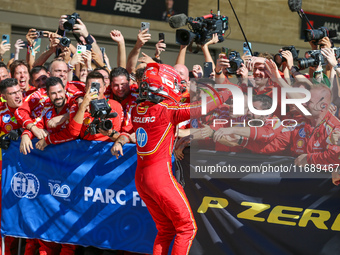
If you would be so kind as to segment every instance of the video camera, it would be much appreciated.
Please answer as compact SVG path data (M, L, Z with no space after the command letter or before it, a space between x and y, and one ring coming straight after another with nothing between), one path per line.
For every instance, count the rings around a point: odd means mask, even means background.
M305 54L305 58L302 58L298 59L298 66L300 70L303 69L305 69L309 67L315 67L319 66L319 64L323 65L327 62L326 61L321 52L321 50L314 50L312 51L307 51ZM340 48L338 47L339 48L334 47L334 53L337 60L340 56Z
M212 38L213 34L217 33L219 40L219 42L223 42L224 40L223 36L228 28L228 17L214 14L211 14L200 17L194 18L188 17L184 14L180 14L169 17L169 25L173 28L178 28L188 24L190 30L180 29L176 29L176 42L181 45L189 45L193 41L197 44L203 45L209 41Z
M323 38L326 37L332 38L337 37L337 31L335 30L328 30L328 28L326 27L321 27L317 29L306 29L304 33L305 35L305 41L308 42L314 40L318 41Z
M295 46L291 45L291 46L282 47L283 52L284 51L288 51L287 50L291 52L292 54L293 59L295 60L297 59L299 54L299 50L296 50ZM283 54L279 53L274 56L274 61L277 65L279 67L283 64L281 63L288 61L281 55Z
M111 108L108 104L106 100L107 99L99 99L91 101L90 106L90 112L92 117L94 117L94 120L90 123L89 127L89 131L91 135L95 135L95 134L99 133L99 128L100 128L106 131L110 130L113 126L112 121L108 118L114 118L118 116L119 115L115 112L111 112ZM96 82L92 82L91 84L91 88L90 92L95 92L99 93L100 85L100 84Z
M73 31L73 26L76 24L78 24L77 19L80 19L80 15L78 13L74 12L73 14L69 15L67 15L66 20L67 20L63 25L63 26L65 30L65 31L70 32L68 31Z

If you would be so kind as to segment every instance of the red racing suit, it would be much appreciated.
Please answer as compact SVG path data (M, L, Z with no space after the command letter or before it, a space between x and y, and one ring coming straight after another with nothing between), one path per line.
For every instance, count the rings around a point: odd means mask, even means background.
M164 255L168 254L169 247L174 237L175 237L172 253L177 255L188 254L193 240L197 231L197 227L190 206L183 189L178 183L174 177L172 171L172 163L171 159L176 129L176 125L190 118L190 113L194 116L199 116L201 113L201 103L183 104L176 103L170 100L164 100L163 102L156 104L146 101L132 108L132 121L134 129L136 133L137 149L137 167L135 177L136 188L147 207L156 225L158 232L154 244L153 251L153 255ZM219 105L210 100L207 104L207 108L208 112ZM225 99L231 95L229 90L224 90L223 99Z
M41 116L42 111L46 104L50 103L50 100L48 96L45 88L41 88L36 91L27 97L25 99L22 105L15 112L16 117L21 125L26 128L28 124L33 123L35 118ZM84 84L81 82L68 82L65 88L67 96L74 100L79 97L84 95Z
M190 117L190 108L188 104L180 105L167 100L157 104L146 102L138 105L132 109L132 121L134 129L136 133L138 158L137 161L137 168L135 176L136 187L140 196L146 204L148 209L156 224L158 232L154 245L153 252L154 255L167 254L170 244L175 236L175 241L171 254L187 254L191 246L193 240L196 234L197 228L190 206L183 189L177 182L172 173L172 164L171 158L176 129L176 125Z
M291 156L296 157L302 154L307 154L307 164L319 164L323 165L332 164L339 164L340 158L340 146L332 145L330 141L330 135L333 131L338 130L340 131L340 120L329 112L328 112L325 117L318 126L312 127L308 118L297 122L299 123L294 127L283 128L281 132L278 136L265 146L262 144L255 141L249 141L243 146L250 149L254 152L268 154L278 154L278 153Z
M66 96L67 101L64 106L62 110L58 113L56 111L54 106L51 102L45 105L41 113L41 115L37 120L36 126L41 129L47 130L50 134L45 138L46 144L57 144L66 142L71 141L77 139L80 129L79 125L73 121L74 122L70 122L69 119L57 127L53 128L48 127L48 121L57 116L63 115L69 113L73 100L71 97ZM23 133L28 135L31 139L35 136L30 131L26 129Z

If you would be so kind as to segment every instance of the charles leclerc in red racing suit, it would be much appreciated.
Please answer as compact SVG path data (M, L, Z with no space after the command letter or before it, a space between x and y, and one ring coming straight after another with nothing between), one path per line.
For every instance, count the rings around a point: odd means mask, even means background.
M152 63L147 65L140 88L139 97L138 99L140 103L133 108L131 113L133 126L136 133L137 149L138 156L135 177L136 188L140 196L145 203L156 225L158 232L154 244L153 251L153 255L167 255L171 242L175 236L175 239L171 254L181 255L188 254L193 240L197 231L197 227L187 198L182 187L175 179L172 172L172 162L171 158L176 130L176 125L190 118L190 113L196 112L200 115L201 108L200 103L183 104L179 103L181 97L180 76L171 66ZM207 103L208 109L218 106L211 103L213 99ZM230 97L230 92L225 92L222 98Z

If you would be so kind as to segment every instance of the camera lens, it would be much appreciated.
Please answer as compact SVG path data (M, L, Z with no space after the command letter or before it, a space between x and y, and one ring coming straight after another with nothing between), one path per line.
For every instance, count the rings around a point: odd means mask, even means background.
M99 127L104 130L106 131L110 130L113 126L112 121L108 119L106 120L105 120L99 123Z
M298 66L300 70L303 69L305 69L309 67L316 66L317 64L315 59L313 58L302 58L298 60Z
M282 54L280 53L276 54L274 57L274 61L277 65L279 68L282 64L283 60Z

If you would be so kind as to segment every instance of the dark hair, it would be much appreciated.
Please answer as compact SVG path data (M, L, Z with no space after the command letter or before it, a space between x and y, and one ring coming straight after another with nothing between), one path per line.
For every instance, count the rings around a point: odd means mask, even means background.
M115 67L117 68L113 68L110 73L110 82L111 82L113 78L120 76L125 76L128 81L130 81L130 77L128 72L125 68L121 67Z
M109 73L107 69L102 67L98 67L93 70L94 71L98 71L102 70L106 71L109 76Z
M36 66L32 68L30 72L30 75L32 78L33 74L37 74L38 73L42 70L43 70L47 73L48 73L48 69L46 67L42 66Z
M7 70L7 66L4 62L0 62L0 68L6 68Z
M4 94L7 88L12 87L18 85L18 83L17 79L13 78L9 78L2 80L0 83L0 93Z
M10 72L12 77L14 77L15 70L18 66L22 65L26 66L28 71L29 71L29 67L26 61L20 60L15 60L10 66Z
M104 76L100 73L96 71L94 71L90 72L87 76L86 81L86 84L88 80L93 79L102 79L102 80L104 84Z
M156 63L163 64L163 61L162 60L155 57L151 59L154 60Z
M64 86L62 80L58 77L50 77L46 79L46 83L45 84L47 92L49 91L50 87L55 86L59 84L61 84L64 89Z
M272 98L270 96L263 94L259 94L261 95L255 95L253 96L253 100L252 100L253 102L260 101L262 104L262 108L265 110L270 109L272 105Z
M136 75L135 73L136 81L141 81L143 77L145 69L146 68L140 68L136 70Z

